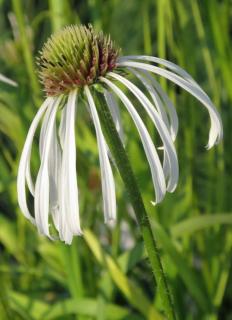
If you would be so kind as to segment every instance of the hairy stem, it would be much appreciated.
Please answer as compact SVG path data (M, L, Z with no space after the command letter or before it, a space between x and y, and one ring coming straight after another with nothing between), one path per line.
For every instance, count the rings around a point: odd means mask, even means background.
M105 133L106 139L119 171L119 172L127 190L139 224L152 269L157 283L157 291L160 295L163 305L164 311L168 319L172 320L176 319L174 308L168 287L167 280L164 273L156 241L152 232L151 225L135 177L132 170L131 165L117 132L112 118L103 96L101 93L96 92L95 96L99 115L103 129Z

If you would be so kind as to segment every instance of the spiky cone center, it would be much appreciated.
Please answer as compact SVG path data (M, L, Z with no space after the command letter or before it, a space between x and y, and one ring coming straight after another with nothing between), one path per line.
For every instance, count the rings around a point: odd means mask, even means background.
M73 25L65 28L51 36L44 45L37 60L37 64L39 65L39 76L44 86L47 96L53 96L68 92L76 87L82 87L96 83L99 76L105 76L107 72L112 71L115 67L117 58L120 50L112 41L110 36L106 36L101 32L96 32L90 24L88 27L82 25L80 26Z

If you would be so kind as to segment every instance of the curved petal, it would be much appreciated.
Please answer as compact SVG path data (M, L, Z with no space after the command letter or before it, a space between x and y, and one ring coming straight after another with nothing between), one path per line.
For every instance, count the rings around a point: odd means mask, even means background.
M59 177L59 184L58 191L59 207L57 213L57 220L58 228L60 239L66 243L67 244L71 244L73 237L73 233L71 232L67 223L66 215L66 211L63 209L62 211L61 205L61 201L65 201L62 197L63 191L61 180L61 170L60 168ZM67 111L67 103L62 110L60 123L58 132L61 149L61 164L62 162L62 152L64 147L66 131ZM64 205L63 203L63 207L64 209Z
M112 94L112 93L106 90L104 92L104 96L107 103L108 107L110 111L115 124L116 129L123 144L124 144L124 133L122 124L121 119L119 107L116 100Z
M182 68L176 64L172 62L165 59L151 56L143 55L132 55L130 56L124 56L119 58L118 61L131 60L140 60L147 61L155 63L160 64L168 68L188 81L193 84L207 96L207 95L203 90L192 77L191 75Z
M99 152L99 157L101 170L102 188L104 208L104 212L105 222L109 222L111 220L116 220L116 204L115 187L113 175L112 171L107 152L108 148L104 137L102 132L100 123L98 115L94 101L89 89L86 85L84 89L89 105L91 114L95 128L96 132L98 146Z
M154 186L156 195L156 203L161 202L166 192L166 186L165 179L162 167L157 152L149 134L142 120L129 99L127 97L116 85L109 80L101 76L99 80L108 85L113 91L118 96L125 106L130 114L138 130L150 167Z
M170 129L173 140L175 141L178 131L179 123L177 113L175 108L172 102L166 93L156 79L149 74L150 73L144 70L141 70L141 71L150 82L159 95L165 105L167 109L168 114L170 119Z
M155 125L162 141L164 146L164 151L167 155L169 166L168 170L169 176L169 182L167 188L168 192L173 192L176 187L178 182L179 172L178 161L174 145L168 130L165 124L160 117L158 113L152 104L149 100L138 87L128 80L121 76L112 72L109 72L108 75L119 81L127 87L137 98L143 106L148 114Z
M152 99L153 103L159 113L159 114L167 127L169 130L170 126L169 121L167 116L166 111L160 98L158 94L151 84L146 78L142 76L142 74L135 69L131 68L129 68L129 71L135 75L141 82L144 85Z
M57 230L59 231L59 189L60 183L61 161L61 149L57 138L57 134L56 123L54 123L53 131L52 136L51 146L49 154L49 161L48 165L49 175L49 183L50 187L49 194L49 207L53 218L54 224Z
M54 103L50 104L45 117L46 119L48 116L48 121L45 133L43 137L44 139L41 157L41 163L37 177L35 185L35 199L34 203L35 209L35 218L36 224L40 232L45 235L51 238L49 230L49 225L48 221L49 213L49 192L50 188L49 177L49 155L51 147L52 137L56 116L57 110L60 103L62 96L54 98Z
M61 149L58 140L57 135L56 122L54 122L51 141L51 145L48 157L48 161L49 183L49 207L52 214L54 223L57 230L58 230L58 220L59 206L58 195L59 183L59 179L61 168ZM41 129L40 136L39 145L40 157L41 159L44 151L45 140L46 141L45 137L47 129L49 125L49 113L47 112L44 118Z
M61 119L59 129L58 135L59 134L61 148L63 149L64 145L65 133L66 126L65 128L67 113L67 104L66 104L63 109L61 115Z
M60 227L59 227L61 238L63 238L65 242L69 243L70 233L74 234L81 235L82 233L80 225L79 210L78 191L77 181L76 164L76 154L75 131L76 100L78 91L74 90L69 93L68 100L66 107L65 116L63 120L64 121L63 126L63 132L61 135L61 140L63 140L63 148L61 168L60 189Z
M131 61L124 61L117 64L118 66L131 67L149 71L162 76L170 80L176 84L183 88L199 100L208 110L210 117L211 121L211 125L209 135L209 139L207 147L209 149L215 144L219 143L223 136L223 132L221 119L219 114L215 107L207 95L194 84L182 78L174 73L158 67L143 63Z
M32 195L34 196L34 184L31 174L30 167L30 163L28 160L26 170L26 180L28 187L29 190Z
M160 98L158 93L156 91L152 84L154 84L153 79L148 72L144 71L140 71L140 72L135 69L131 68L128 69L142 82L142 84L145 86L151 97L155 106L166 126L169 130L171 135L172 140L175 141L178 129L178 119L175 111L174 115L177 117L173 117L173 111L174 107L174 105L172 111L168 108L170 119L170 124L163 103ZM165 176L166 180L170 175L170 173L171 169L169 163L169 159L166 152L165 151L164 147L160 147L157 149L164 150L163 161L163 169ZM141 74L144 73L145 77ZM168 100L168 106L170 102ZM161 91L162 89L160 85ZM159 86L158 82L157 83ZM162 94L161 97L163 96Z
M26 173L31 180L32 181L30 173L30 160L32 144L35 132L40 121L44 113L48 107L48 106L52 104L54 100L53 98L49 97L44 102L38 111L34 119L33 120L27 135L20 159L17 180L17 186L18 202L21 210L27 219L34 223L35 221L31 214L30 213L27 205L25 184L26 182ZM33 186L33 184L31 181L31 185Z

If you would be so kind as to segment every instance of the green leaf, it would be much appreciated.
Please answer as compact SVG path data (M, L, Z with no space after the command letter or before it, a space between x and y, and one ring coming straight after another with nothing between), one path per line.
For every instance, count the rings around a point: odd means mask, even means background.
M57 318L66 316L72 314L84 315L89 316L95 316L97 311L98 305L98 301L94 299L89 298L73 299L68 299L51 304L45 303L34 298L29 295L28 296L14 291L11 291L8 295L10 300L10 304L13 309L22 313L27 314L29 319L31 318L36 320L43 319L49 320ZM106 319L113 320L118 320L123 319L130 313L127 309L114 304L108 304L105 306L106 314Z
M17 259L18 255L17 237L15 225L11 223L11 221L3 216L1 212L0 217L0 241L5 247L9 253L13 255L14 255Z
M190 234L203 229L216 226L222 224L232 224L232 213L227 213L229 214L208 214L190 218L176 224L176 225L172 226L170 231L171 231L172 236L177 237L185 236L186 234Z
M177 250L172 239L158 223L153 221L152 224L154 227L154 232L158 241L162 247L165 253L168 254L175 266L181 279L182 279L185 285L189 292L196 301L202 310L208 310L210 307L208 300L206 291L203 285L203 279L198 275L194 271L188 264L185 259Z
M90 230L84 230L84 237L90 249L99 263L107 269L113 280L115 284L118 288L132 305L145 316L149 319L157 320L162 319L161 315L155 310L152 304L143 292L144 291L133 282L129 279L126 276L120 268L111 257L110 255L105 253L96 237L94 235Z
M0 131L1 131L6 135L14 142L16 147L19 148L22 146L23 142L24 133L22 129L22 125L21 124L20 119L15 112L16 111L13 111L7 106L1 103L0 104L0 115L1 113L0 122Z

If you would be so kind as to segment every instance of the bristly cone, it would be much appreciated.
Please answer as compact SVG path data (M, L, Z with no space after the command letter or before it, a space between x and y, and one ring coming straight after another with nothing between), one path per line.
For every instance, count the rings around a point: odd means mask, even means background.
M67 93L75 87L82 87L85 85L90 85L96 83L99 76L105 76L105 74L115 68L116 60L119 54L120 49L113 43L109 36L105 36L102 32L95 32L92 26L88 24L88 27L82 25L80 26L72 25L74 26L69 26L51 36L44 45L40 53L40 57L37 58L37 63L40 67L39 74L41 80L45 88L47 96L53 96L64 93Z

